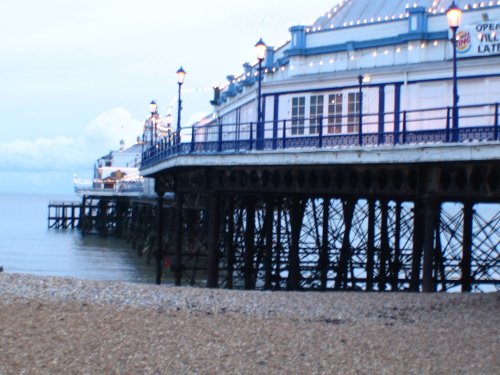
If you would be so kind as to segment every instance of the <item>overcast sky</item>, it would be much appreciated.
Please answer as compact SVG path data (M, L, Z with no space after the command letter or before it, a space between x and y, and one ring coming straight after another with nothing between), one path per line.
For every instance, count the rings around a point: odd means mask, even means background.
M0 142L0 192L31 192L72 193L72 177L74 172L83 177L91 177L93 163L99 157L116 148L122 138L129 144L141 133L144 121L148 114L147 104L154 98L163 116L173 104L173 114L176 119L176 70L182 65L188 73L183 87L183 124L195 121L197 117L210 112L211 88L214 84L226 82L226 75L241 73L243 62L255 63L254 46L260 37L269 45L279 46L289 38L289 27L298 24L308 25L336 4L339 0L258 0L246 1L224 0L185 0L181 1L151 0L19 0L0 2L0 124L2 131Z

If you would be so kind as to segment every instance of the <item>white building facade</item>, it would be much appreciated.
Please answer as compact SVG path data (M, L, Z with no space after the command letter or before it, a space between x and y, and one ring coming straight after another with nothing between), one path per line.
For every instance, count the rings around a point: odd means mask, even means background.
M296 138L308 147L307 138L330 137L334 145L342 145L354 142L371 143L398 143L413 132L449 129L453 102L453 78L452 71L453 49L446 14L452 0L422 0L411 2L400 0L343 0L309 26L295 26L290 28L290 40L279 48L268 47L261 74L262 117L260 123L257 118L258 79L259 75L258 65L243 64L244 72L238 76L229 76L229 85L215 90L213 120L194 129L194 142L219 141L221 149L233 147L231 141L251 140L259 148L258 140L274 142L274 148L285 147L284 142L291 146ZM491 127L493 139L498 139L498 105L500 98L500 0L475 2L459 0L454 3L462 9L462 19L457 34L458 81L460 128Z

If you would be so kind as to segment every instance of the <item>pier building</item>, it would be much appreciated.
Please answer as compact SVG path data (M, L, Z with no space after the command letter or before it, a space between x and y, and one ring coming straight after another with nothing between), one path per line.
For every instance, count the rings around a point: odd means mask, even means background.
M257 63L244 63L242 73L229 75L227 85L214 88L213 114L192 126L184 127L172 143L160 138L143 150L140 174L154 179L159 208L166 193L175 193L173 206L157 210L157 283L163 275L174 278L176 284L203 282L210 287L280 289L356 290L467 291L499 287L500 197L500 139L499 135L500 71L499 35L500 29L500 1L400 0L342 0L311 24L290 27L290 40L279 46L266 46L262 39L257 44Z
M145 142L152 143L151 139L146 136L142 141L139 137L136 143L129 147L125 147L124 141L120 141L119 149L111 151L97 160L94 165L92 179L82 179L75 176L73 180L76 192L82 199L78 209L78 216L74 216L70 226L63 219L58 217L60 212L65 212L66 207L53 202L49 206L49 212L51 207L56 215L49 215L49 227L61 227L54 224L60 221L64 223L64 227L78 228L83 234L96 233L104 236L109 235L122 236L125 223L132 215L131 211L134 206L132 200L136 199L150 206L150 198L154 196L154 180L141 176L139 172L139 166ZM149 130L151 119L147 119L144 126L144 134L150 134Z

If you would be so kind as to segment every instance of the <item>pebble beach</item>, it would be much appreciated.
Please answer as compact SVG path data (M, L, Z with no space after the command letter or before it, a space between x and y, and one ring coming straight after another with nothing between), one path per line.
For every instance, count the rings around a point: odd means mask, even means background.
M318 292L273 292L207 289L152 285L0 273L0 374L475 374L500 374L500 293L468 294L451 293L447 294Z

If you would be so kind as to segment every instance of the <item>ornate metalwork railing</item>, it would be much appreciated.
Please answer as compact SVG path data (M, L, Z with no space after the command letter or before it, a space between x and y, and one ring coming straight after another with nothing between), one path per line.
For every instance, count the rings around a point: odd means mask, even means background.
M181 134L181 142L173 143L165 138L143 151L141 168L146 168L173 157L188 154L237 154L252 151L263 151L293 149L365 147L418 144L479 142L500 140L499 118L499 103L484 104L459 107L458 126L453 127L452 120L453 108L447 107L395 112L325 116L266 121L261 123L239 123L225 124L218 119L206 125L184 128ZM257 139L257 134L263 135Z

